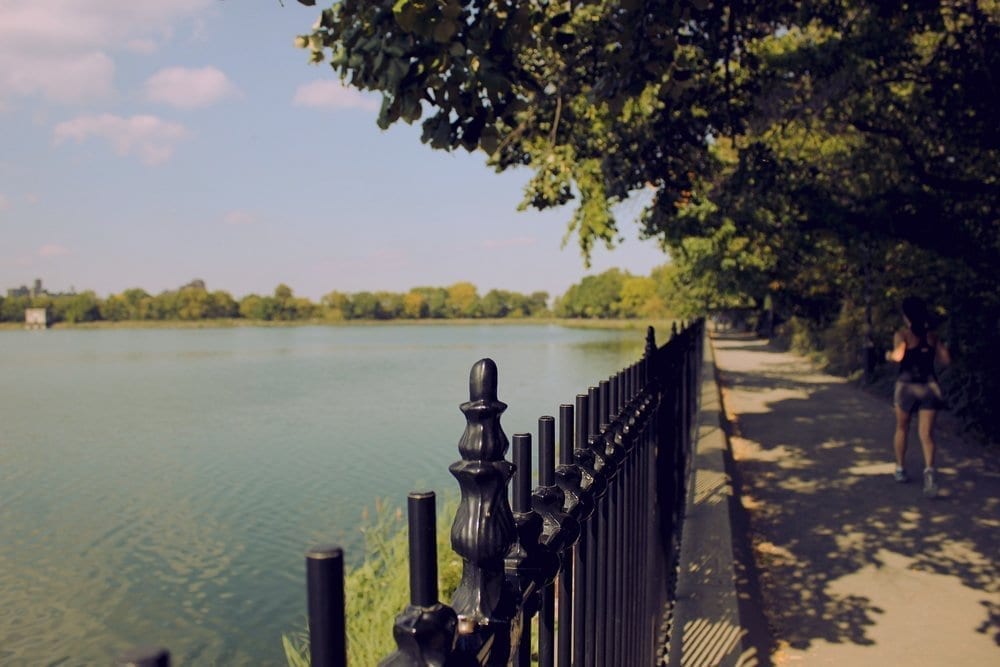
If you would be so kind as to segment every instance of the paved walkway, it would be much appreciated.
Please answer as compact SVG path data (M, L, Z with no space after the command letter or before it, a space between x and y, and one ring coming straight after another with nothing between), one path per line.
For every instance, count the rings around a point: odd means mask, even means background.
M844 380L817 372L803 357L774 350L764 340L718 337L712 340L722 384L724 408L729 419L736 480L746 514L768 633L758 657L761 664L788 665L908 666L1000 665L1000 468L996 451L984 462L983 447L965 442L944 427L937 430L942 489L939 499L926 500L917 481L902 486L892 481L892 406ZM912 478L919 479L923 464L914 423L907 466Z

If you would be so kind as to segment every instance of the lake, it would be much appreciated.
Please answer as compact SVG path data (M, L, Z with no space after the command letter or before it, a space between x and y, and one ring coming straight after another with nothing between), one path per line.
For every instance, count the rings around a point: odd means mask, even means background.
M574 329L550 325L410 325L264 328L52 330L43 332L0 331L0 665L106 665L128 645L167 645L178 665L284 664L280 634L305 628L304 550L312 544L331 541L344 545L349 559L360 557L359 518L380 497L401 508L410 489L456 493L458 486L446 468L459 458L456 445L466 423L457 406L468 398L468 373L475 360L491 356L499 366L499 398L510 405L502 420L506 434L537 431L537 419L637 358L644 344L642 331Z

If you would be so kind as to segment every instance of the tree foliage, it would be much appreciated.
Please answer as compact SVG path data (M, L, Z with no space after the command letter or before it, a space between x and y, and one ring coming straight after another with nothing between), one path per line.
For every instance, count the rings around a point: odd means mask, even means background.
M91 291L75 294L0 297L0 322L23 322L25 308L46 308L49 323L103 321L194 321L210 319L241 319L267 322L468 318L524 318L548 315L548 293L540 291L527 295L505 290L492 290L481 298L475 285L465 281L446 287L416 287L405 293L385 291L348 293L331 290L317 304L304 297L297 297L289 285L279 284L271 295L249 294L237 301L225 290L209 291L202 280L195 280L175 290L166 290L154 296L139 288L132 288L102 299Z
M996 1L860 2L849 0L755 3L696 0L597 0L571 3L534 0L345 0L323 10L312 32L298 39L317 63L326 60L350 85L383 94L379 125L422 121L423 140L436 149L482 149L497 170L526 164L535 172L525 194L525 204L543 208L576 201L570 224L586 254L595 242L613 243L618 230L611 206L642 187L656 192L641 221L647 233L670 243L703 232L686 210L712 200L740 226L751 224L749 203L778 198L805 226L842 232L860 230L969 258L998 251L995 223L997 130L998 12ZM731 160L719 155L720 145L729 148Z
M629 319L636 318L666 318L676 311L667 304L676 302L672 295L674 284L660 284L664 280L669 280L661 267L648 277L635 276L614 267L599 274L586 276L580 282L569 287L565 294L556 300L554 311L557 316L568 318L596 318L600 319L617 318Z
M619 235L614 205L642 189L651 194L637 221L644 235L658 240L674 261L664 274L675 289L667 304L689 310L767 304L818 332L857 318L864 305L886 322L875 323L881 337L896 318L894 302L904 291L917 291L937 303L956 349L963 404L988 423L1000 414L987 400L1000 392L1000 354L986 344L1000 328L1000 300L993 271L1000 262L1000 183L996 166L1000 160L1000 4L995 0L919 0L915 1L805 0L754 3L737 0L583 0L575 3L532 0L343 0L323 10L313 30L298 40L315 62L328 61L347 84L383 94L379 125L421 122L424 142L437 149L482 150L495 170L526 167L532 172L522 205L545 208L570 204L569 228L587 257L595 244L613 245ZM580 293L559 300L568 309Z

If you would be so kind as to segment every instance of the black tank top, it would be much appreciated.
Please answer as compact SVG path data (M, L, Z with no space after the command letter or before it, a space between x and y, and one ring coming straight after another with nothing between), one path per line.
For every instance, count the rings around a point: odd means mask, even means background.
M930 343L926 334L918 339L917 347L906 349L899 368L899 380L907 382L925 383L935 379L934 363L935 347Z

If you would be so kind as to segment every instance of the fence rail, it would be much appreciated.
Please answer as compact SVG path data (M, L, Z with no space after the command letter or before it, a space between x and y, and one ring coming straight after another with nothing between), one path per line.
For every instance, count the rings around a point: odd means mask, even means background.
M463 560L462 577L449 605L440 601L437 588L436 515L434 492L413 492L408 497L410 604L398 616L392 630L398 649L380 663L384 667L532 665L533 657L541 667L628 667L657 664L666 645L665 624L676 561L686 473L697 406L704 324L700 319L678 330L675 325L668 343L659 348L649 327L643 358L559 407L558 416L539 417L537 437L537 487L531 488L533 434L515 433L509 442L499 423L506 406L498 397L498 368L491 359L481 359L470 370L470 400L460 405L467 422L458 446L461 459L449 467L462 492L451 534L452 547ZM344 615L343 554L339 547L323 545L306 553L311 661L314 667L341 667L347 664ZM123 655L118 665L169 665L169 653L158 648ZM538 654L532 657L532 624L536 618Z

